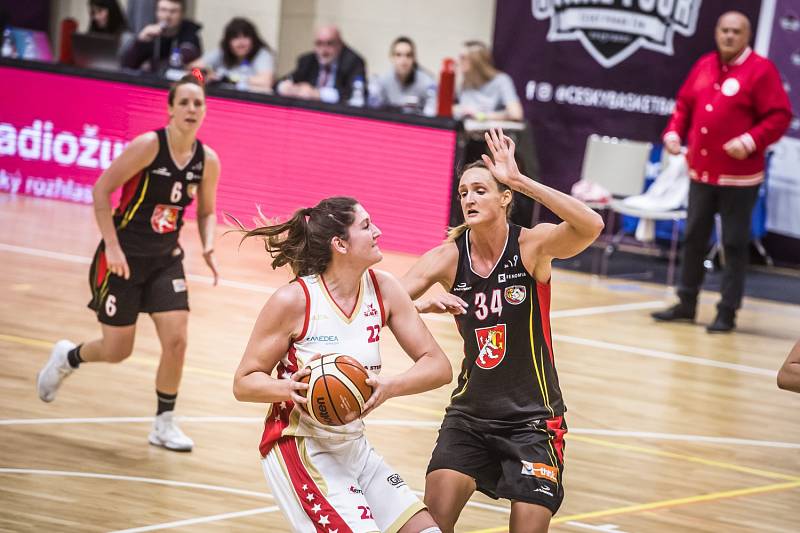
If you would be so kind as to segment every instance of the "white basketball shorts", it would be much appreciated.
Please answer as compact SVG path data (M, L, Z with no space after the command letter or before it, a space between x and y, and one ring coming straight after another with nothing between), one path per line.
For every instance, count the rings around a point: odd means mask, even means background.
M362 435L359 439L343 441L297 437L281 438L262 461L264 473L281 510L295 531L304 533L320 532L329 533L335 531L339 533L395 532L414 515L425 507L394 469L389 466Z

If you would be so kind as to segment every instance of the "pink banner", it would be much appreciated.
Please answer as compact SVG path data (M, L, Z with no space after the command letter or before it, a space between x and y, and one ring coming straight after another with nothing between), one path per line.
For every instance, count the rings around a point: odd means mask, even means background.
M286 216L298 208L310 206L330 195L350 195L360 200L384 234L381 240L384 249L419 253L442 241L447 224L456 133L452 131L293 108L219 98L208 98L208 114L198 137L217 151L223 164L218 194L218 213L228 212L249 223L259 204L266 216ZM91 186L130 139L145 131L162 127L167 121L166 90L0 66L0 192L91 203Z

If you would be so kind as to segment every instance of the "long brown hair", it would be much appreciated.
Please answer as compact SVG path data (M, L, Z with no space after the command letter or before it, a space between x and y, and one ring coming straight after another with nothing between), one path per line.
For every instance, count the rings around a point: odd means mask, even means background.
M355 221L355 207L359 202L351 197L330 197L319 202L316 206L297 210L288 221L247 230L236 220L244 233L242 240L252 237L263 237L266 250L273 259L270 266L274 269L288 264L297 277L324 273L332 258L331 240L334 236L346 241L349 236L348 229Z
M463 88L479 88L492 79L500 72L495 68L490 51L486 44L479 41L468 41L463 44L467 50L467 56L470 62L470 70L464 74Z
M507 190L512 191L512 199L506 207L506 215L509 219L513 205L513 192L510 187L498 181L491 173L483 160L479 159L463 167L458 174L459 183L461 179L466 172L473 169L483 169L489 172L501 193ZM465 222L457 226L448 229L447 238L446 240L450 242L454 241L468 229L469 225Z

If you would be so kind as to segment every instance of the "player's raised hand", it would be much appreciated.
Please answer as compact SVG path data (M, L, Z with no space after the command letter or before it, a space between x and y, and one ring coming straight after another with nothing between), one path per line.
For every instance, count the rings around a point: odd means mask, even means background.
M125 256L119 244L116 245L106 246L105 251L106 260L108 271L127 280L130 279L130 269Z
M487 167L495 178L500 182L514 189L514 187L521 174L514 158L515 148L515 144L509 137L504 135L502 129L497 129L493 128L485 133L485 138L492 157L483 154L482 158Z

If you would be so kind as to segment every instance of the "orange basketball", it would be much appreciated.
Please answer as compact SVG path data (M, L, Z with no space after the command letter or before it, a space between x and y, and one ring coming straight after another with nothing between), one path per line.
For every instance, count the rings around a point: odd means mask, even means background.
M372 387L365 382L368 377L366 369L353 357L340 354L328 354L309 363L307 367L311 369L311 374L302 379L310 386L307 392L308 403L306 409L311 418L323 425L334 426L344 425L355 420L361 415L363 407L372 394Z

